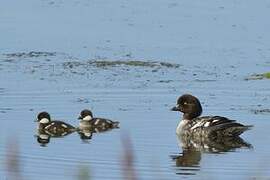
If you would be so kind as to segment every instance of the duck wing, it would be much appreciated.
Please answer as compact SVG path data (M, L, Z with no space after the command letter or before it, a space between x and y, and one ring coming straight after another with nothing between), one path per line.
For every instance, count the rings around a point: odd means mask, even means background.
M44 131L48 134L53 137L58 137L65 136L76 131L76 128L71 125L61 121L52 121L51 123L44 128Z
M195 119L194 120L195 124L193 125L191 129L194 130L198 128L203 129L211 136L216 137L229 136L233 137L238 136L244 132L244 131L248 130L253 126L247 126L236 122L236 120L232 120L225 117L219 116L205 116L203 117L199 117Z

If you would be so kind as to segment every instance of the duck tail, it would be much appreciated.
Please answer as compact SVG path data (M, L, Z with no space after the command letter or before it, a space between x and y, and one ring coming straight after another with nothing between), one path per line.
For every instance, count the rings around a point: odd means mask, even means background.
M230 123L222 124L222 125L218 127L214 130L217 135L225 136L230 137L235 137L240 135L244 132L251 129L254 126L250 125L243 125L239 123L234 122Z
M119 126L120 122L116 121L112 123L112 128L121 128Z
M238 136L242 134L244 132L251 129L253 127L250 125L243 125L236 123L234 127L233 125L232 127L228 129L228 133L230 133L227 135L234 136Z

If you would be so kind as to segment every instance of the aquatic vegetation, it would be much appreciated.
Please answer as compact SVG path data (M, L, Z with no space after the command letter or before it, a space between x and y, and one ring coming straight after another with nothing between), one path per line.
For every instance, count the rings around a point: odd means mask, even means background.
M6 55L7 58L34 58L41 57L54 56L58 53L54 52L47 52L35 51L32 51L28 52L19 52L13 53L3 54Z
M76 102L83 103L90 103L90 100L86 98L82 97L78 98L77 98Z
M251 110L254 114L269 114L270 113L270 109L255 109Z
M63 63L64 68L72 68L82 66L91 66L99 68L106 68L122 66L132 67L136 67L155 68L178 68L181 66L178 64L164 62L148 61L130 60L132 61L124 60L118 60L114 61L110 60L90 60L85 62L81 61L71 61Z
M172 80L160 80L157 82L162 83L169 83L174 81Z
M0 113L6 113L8 111L14 110L12 108L2 107L0 107Z
M267 73L258 74L254 74L249 77L248 77L244 80L257 80L266 79L270 79L270 72L265 72Z
M270 79L270 72L266 72L268 73L264 73L263 76L266 78Z

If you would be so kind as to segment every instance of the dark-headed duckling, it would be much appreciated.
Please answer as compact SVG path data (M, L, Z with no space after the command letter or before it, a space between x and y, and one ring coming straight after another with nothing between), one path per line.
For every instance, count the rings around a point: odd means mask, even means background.
M99 132L104 131L115 128L119 128L119 122L110 120L109 119L101 118L94 118L92 113L90 110L86 109L82 111L81 111L80 115L78 119L80 120L80 124L79 128L82 129L89 128L93 130L93 132Z
M40 132L44 132L48 134L53 137L59 137L64 136L73 132L77 130L76 128L71 125L61 121L57 121L57 120L52 121L50 116L48 112L42 112L38 114L36 122L37 120L38 124L38 129Z

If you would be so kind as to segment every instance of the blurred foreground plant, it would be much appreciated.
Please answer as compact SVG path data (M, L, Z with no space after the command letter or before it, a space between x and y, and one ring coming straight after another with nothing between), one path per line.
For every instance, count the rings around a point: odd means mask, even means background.
M6 166L7 178L5 179L10 180L22 180L21 169L20 154L18 142L12 138L8 141L7 141L8 143L6 147L6 162L5 164Z
M128 135L126 134L124 135L122 135L123 153L122 165L122 169L124 178L122 179L129 180L137 180L137 174L134 167L134 156L132 143Z

